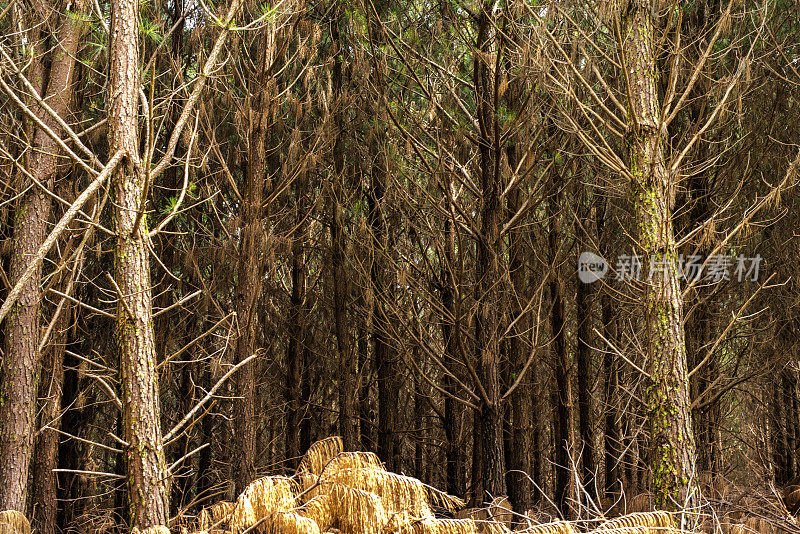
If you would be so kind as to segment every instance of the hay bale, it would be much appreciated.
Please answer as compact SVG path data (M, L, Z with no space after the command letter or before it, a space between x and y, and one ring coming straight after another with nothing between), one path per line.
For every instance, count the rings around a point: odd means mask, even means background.
M288 511L295 507L296 483L289 478L280 476L271 476L258 479L250 484L237 499L230 522L231 531L235 533L241 532L251 527L274 512Z
M741 523L734 525L731 529L731 534L787 534L788 531L782 528L778 525L761 517L751 516L745 516Z
M675 530L675 523L671 514L661 511L655 512L641 512L628 514L602 523L597 530L610 530L644 528L651 534L658 534Z
M463 507L464 502L458 498L426 485L415 478L372 468L364 469L344 469L323 477L325 484L340 484L377 494L381 499L386 509L389 514L407 511L412 515L418 517L432 516L431 505L436 505L451 511L457 510Z
M311 445L302 459L297 470L297 474L308 473L319 476L322 472L323 468L335 457L344 451L342 438L339 436L332 436L319 441Z
M29 522L25 516L21 512L14 510L6 510L4 511L0 511L0 534L31 534L31 527Z
M203 509L198 516L197 523L197 530L204 531L212 529L227 530L233 513L237 503L226 501L221 501Z

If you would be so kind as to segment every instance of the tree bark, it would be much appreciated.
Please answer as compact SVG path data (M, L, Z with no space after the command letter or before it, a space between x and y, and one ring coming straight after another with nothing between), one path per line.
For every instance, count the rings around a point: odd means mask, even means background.
M473 56L473 83L477 103L480 198L480 234L477 244L476 271L476 305L475 332L479 366L479 376L485 396L480 404L480 413L475 415L481 420L482 462L482 481L484 485L482 499L507 495L503 434L503 426L500 385L500 291L499 287L502 279L500 266L502 246L500 235L500 221L501 215L499 159L497 139L498 130L495 113L495 93L488 59L492 50L492 23L490 19L491 5L484 2L477 18L476 50Z
M120 294L117 299L117 337L121 373L124 438L126 442L127 479L131 525L143 529L151 526L168 524L169 479L163 450L156 355L154 339L149 254L147 244L147 218L140 215L146 195L146 184L138 154L139 50L138 2L134 0L114 0L112 4L111 29L111 77L109 91L110 148L112 153L121 150L128 151L124 163L114 172L116 243L114 278Z
M592 297L593 287L577 279L576 306L576 313L578 322L576 348L579 427L580 440L582 448L581 452L582 482L584 489L591 499L596 499L597 493L595 471L595 463L594 436L592 426L594 419L593 407L591 402L592 352L589 343L594 321L592 307ZM579 194L577 215L574 227L575 235L579 237L579 243L586 244L592 242L588 237L588 226L590 222L588 214L588 200L582 198L585 193L585 188L581 186Z
M559 240L563 237L560 232L559 217L559 204L561 195L557 190L559 183L553 179L554 190L548 198L547 207L547 214L550 226L548 234L549 260L554 269L550 276L549 289L551 301L551 322L555 378L555 390L552 395L554 412L555 477L555 501L563 517L568 517L570 513L569 504L572 466L571 451L574 440L574 414L570 359L566 348L565 331L565 311L560 276L557 267L559 260Z
M644 316L649 382L645 392L645 402L650 433L650 451L651 487L655 497L655 505L661 509L674 510L684 505L695 479L695 448L690 401L685 340L683 326L683 301L677 273L677 257L671 211L674 200L675 179L666 168L664 160L664 135L660 130L662 106L658 94L658 71L654 38L654 14L657 10L652 1L638 0L630 3L624 15L624 41L622 49L628 87L628 113L630 122L626 139L629 168L633 178L630 184L644 275L653 270L653 276L644 283Z
M0 369L3 385L0 395L0 509L14 509L24 512L27 492L27 478L34 442L36 397L40 356L40 291L42 270L40 264L26 285L14 310L9 316L6 326L6 355ZM72 83L76 53L83 27L80 17L84 2L75 5L76 16L71 13L61 16L54 38L56 43L51 55L47 87L43 95L52 109L63 119L68 120L74 93ZM16 206L14 236L12 245L11 280L12 287L28 268L31 260L45 239L51 208L50 198L39 186L33 185L30 191L21 197ZM39 182L52 190L55 182L60 147L42 128L36 128L33 137L33 150L28 163L29 171ZM35 56L32 67L32 84L40 93L45 76L41 56ZM39 118L58 135L62 133L59 125L48 113L38 110ZM28 186L28 179L20 174L17 178L19 191ZM56 368L53 377L60 394L59 374ZM51 491L53 481L51 476L47 486ZM48 459L55 453L48 448ZM52 431L46 433L51 442Z

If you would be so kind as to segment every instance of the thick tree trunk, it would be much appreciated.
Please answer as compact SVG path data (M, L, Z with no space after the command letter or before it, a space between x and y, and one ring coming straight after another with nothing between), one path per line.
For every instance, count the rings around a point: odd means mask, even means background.
M612 349L603 344L604 407L603 415L604 431L603 437L604 443L604 489L606 498L611 498L622 493L622 487L620 467L622 458L622 449L620 445L618 390L618 381L617 362ZM611 201L607 197L599 201L596 211L596 226L600 248L600 255L608 261L611 249L611 231L608 225L610 218ZM611 296L606 288L602 288L600 298L601 316L603 335L606 339L615 342L616 334L613 323L614 319L613 314Z
M117 300L117 334L121 373L124 438L126 442L127 482L129 492L130 524L141 529L156 525L166 525L168 519L169 479L163 451L156 355L152 322L152 301L146 217L140 215L145 194L145 180L138 157L139 51L138 3L134 0L114 0L112 4L111 31L111 79L109 89L110 152L127 150L126 162L116 170L113 177L115 193L115 221L117 237L115 260L115 281L120 293Z
M0 376L3 382L0 397L0 509L14 509L25 512L28 473L34 442L37 378L40 362L40 290L42 269L40 264L24 288L16 307L9 315L6 328L6 356L2 361ZM73 94L72 80L77 49L84 26L79 15L71 13L62 16L55 35L56 44L51 54L47 87L44 95L52 109L63 119L68 120ZM45 237L51 209L50 199L40 187L33 185L29 192L22 196L17 203L11 263L11 285L25 272ZM41 183L52 190L55 181L60 147L42 128L36 128L33 137L33 149L28 162L29 172ZM41 56L33 59L31 79L33 84L41 93L44 75ZM38 117L58 135L62 133L59 124L47 113L40 109ZM28 179L20 174L17 181L19 191L28 186ZM75 12L81 12L84 1L75 5ZM49 459L54 452L48 449Z
M642 275L654 274L644 285L644 317L649 383L645 391L645 401L650 433L650 453L651 485L657 508L676 509L685 503L695 479L695 450L683 323L683 300L678 279L677 257L671 211L674 200L675 178L671 176L664 162L664 135L660 130L662 106L658 94L658 72L654 39L654 15L656 8L651 1L637 0L629 5L624 16L626 41L621 44L629 92L628 113L631 121L626 138L629 168L633 176L631 183L640 252L643 257Z
M378 388L378 454L391 471L399 466L399 447L400 443L396 425L399 396L399 380L395 350L389 343L390 320L388 316L387 303L394 303L394 292L390 275L387 255L393 246L385 214L385 190L386 172L383 155L378 152L374 155L375 163L372 170L372 185L368 199L369 209L369 222L371 227L374 256L370 273L373 290L373 346Z
M533 491L526 475L531 473L531 437L532 415L530 409L533 393L532 370L528 369L521 381L510 397L510 408L512 424L510 436L511 444L508 456L508 474L507 479L509 498L514 510L521 512L531 509L533 505ZM525 252L523 242L522 221L509 230L509 273L511 284L511 290L509 298L509 319L516 322L509 335L508 344L508 358L513 371L508 386L512 385L518 373L522 372L530 354L525 349L523 339L528 322L522 319L517 320L523 311L523 306L529 297L526 290ZM520 188L515 186L508 194L508 218L513 217L522 206ZM515 144L507 148L507 155L510 168L514 170L519 162Z
M62 391L64 376L64 354L71 311L71 304L64 301L52 335L49 349L43 365L43 379L39 387L39 396L43 403L40 419L42 425L49 425L53 429L43 429L37 438L33 482L34 523L40 534L57 534L58 476L53 470L57 468L60 436L57 431L60 427Z

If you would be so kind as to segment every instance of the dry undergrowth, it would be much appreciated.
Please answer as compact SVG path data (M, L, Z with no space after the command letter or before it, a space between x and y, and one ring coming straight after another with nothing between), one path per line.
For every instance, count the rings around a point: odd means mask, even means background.
M31 534L31 527L26 517L21 513L15 510L7 510L5 511L0 511L0 534Z

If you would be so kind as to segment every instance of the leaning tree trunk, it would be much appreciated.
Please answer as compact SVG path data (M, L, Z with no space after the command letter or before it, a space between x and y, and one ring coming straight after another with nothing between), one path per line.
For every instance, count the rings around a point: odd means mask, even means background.
M664 156L665 140L660 128L662 107L658 93L658 72L654 39L654 13L658 10L651 0L636 0L629 5L624 16L625 43L621 43L629 94L628 113L630 122L626 139L637 230L644 277L653 274L644 284L644 319L649 380L644 394L650 433L650 455L651 485L657 508L676 509L685 504L695 477L695 451L683 324L683 301L677 273L677 257L671 210L674 196L675 179L665 166Z
M141 529L156 525L166 525L168 520L169 478L165 461L160 423L158 380L152 314L151 286L146 217L140 214L146 186L138 155L139 49L138 3L134 0L113 0L111 23L111 79L109 89L109 141L111 154L124 149L127 153L124 162L114 173L116 242L114 277L120 293L117 300L117 337L121 374L124 433L131 526Z

